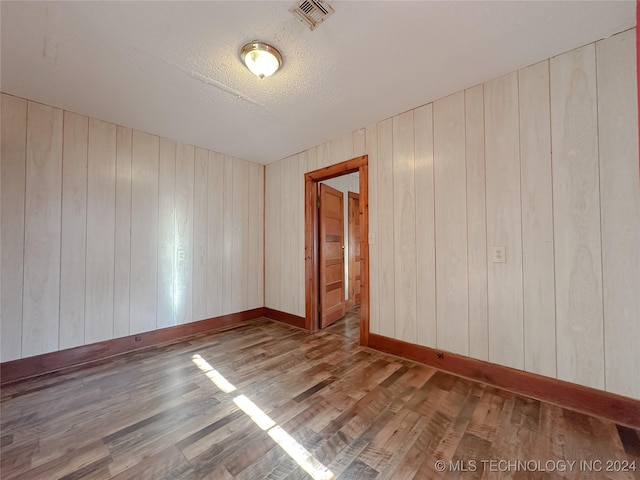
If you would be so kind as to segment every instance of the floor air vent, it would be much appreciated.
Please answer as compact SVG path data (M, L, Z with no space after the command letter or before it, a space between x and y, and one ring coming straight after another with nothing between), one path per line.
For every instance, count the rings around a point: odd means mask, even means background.
M334 13L334 9L326 2L322 0L303 0L296 3L296 4L289 10L312 30L313 30L327 18Z

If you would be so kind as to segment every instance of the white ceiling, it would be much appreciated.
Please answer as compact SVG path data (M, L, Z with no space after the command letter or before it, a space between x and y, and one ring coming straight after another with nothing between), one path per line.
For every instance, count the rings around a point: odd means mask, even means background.
M128 2L1 2L1 91L260 163L269 163L444 96L634 26L636 1L512 1L508 2L396 1L330 1L336 12L312 32L289 12L292 1ZM241 45L256 38L271 43L282 51L285 66L272 77L262 80L250 74L238 59Z

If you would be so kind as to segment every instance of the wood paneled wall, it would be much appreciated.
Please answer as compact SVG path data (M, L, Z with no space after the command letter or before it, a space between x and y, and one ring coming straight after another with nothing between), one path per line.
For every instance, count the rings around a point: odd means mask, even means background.
M303 195L303 173L366 153L369 159L370 265L370 327L375 333L640 399L640 185L638 167L638 131L635 28L528 67L391 118L266 167L266 307L304 316ZM506 247L506 263L494 263L492 247Z
M263 306L263 268L264 170L263 166L4 94L2 94L1 194L2 232L1 362L257 308Z

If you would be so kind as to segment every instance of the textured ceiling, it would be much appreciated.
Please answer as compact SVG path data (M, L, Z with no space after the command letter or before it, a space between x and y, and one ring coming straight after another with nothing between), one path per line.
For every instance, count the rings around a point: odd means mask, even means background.
M541 60L634 26L636 1L463 2L331 1L335 14L312 32L288 11L294 1L130 2L1 2L1 89L5 92L260 163L272 162L375 122ZM285 66L272 77L261 80L249 73L237 56L243 44L256 38L271 43L282 51Z

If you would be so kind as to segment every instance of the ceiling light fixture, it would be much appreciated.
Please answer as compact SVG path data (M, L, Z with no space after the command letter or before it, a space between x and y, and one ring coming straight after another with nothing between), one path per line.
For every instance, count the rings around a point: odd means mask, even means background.
M253 41L243 46L241 50L241 59L252 73L261 78L267 77L272 75L283 65L282 57L279 51L274 47L263 42Z

